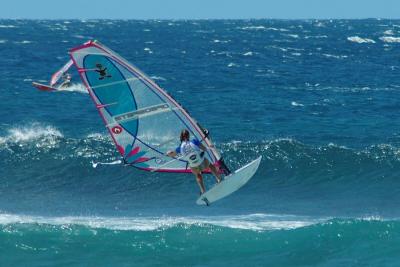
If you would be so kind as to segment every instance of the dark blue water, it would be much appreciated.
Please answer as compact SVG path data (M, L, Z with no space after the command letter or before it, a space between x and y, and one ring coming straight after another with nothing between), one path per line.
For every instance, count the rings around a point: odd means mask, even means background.
M400 125L398 117L400 106L400 20L315 20L119 21L115 20L59 21L0 20L0 223L0 265L63 266L252 266L398 266L400 248ZM94 106L75 72L73 88L69 91L47 93L38 91L31 86L32 81L47 82L52 74L69 59L68 50L94 37L140 68L176 98L197 120L211 131L213 139L231 168L235 169L262 154L263 160L254 178L237 193L206 208L195 205L199 190L191 174L148 173L118 164L99 164L94 168L93 163L115 163L119 156ZM207 177L207 185L211 186L214 179Z

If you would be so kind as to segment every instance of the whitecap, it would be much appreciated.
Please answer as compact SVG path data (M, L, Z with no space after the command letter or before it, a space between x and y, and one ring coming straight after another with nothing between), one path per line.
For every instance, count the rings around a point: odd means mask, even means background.
M337 55L327 54L323 54L325 57L330 58L343 59L349 57L346 55Z
M160 80L165 81L167 80L163 77L159 76L151 76L150 78L154 80Z
M254 53L250 51L245 53L244 52L243 56L252 56L253 54Z
M103 139L108 136L106 136L100 133L90 133L92 134L88 134L87 137L88 139L103 140Z
M394 34L393 30L387 30L383 32L385 33L383 34L388 35L393 35Z
M0 225L21 224L42 224L71 227L73 224L96 229L103 229L129 231L150 231L166 229L181 225L188 226L203 226L210 225L235 229L258 231L277 230L283 229L288 230L309 226L314 224L323 223L329 220L328 218L312 218L304 216L264 214L231 215L217 216L198 216L176 217L169 216L139 217L129 217L71 216L56 217L4 214L0 214Z
M13 142L18 143L22 143L29 142L33 140L38 140L44 138L51 143L54 144L56 138L62 138L63 136L61 132L53 126L44 126L38 123L34 123L24 126L14 127L7 130L7 135L3 137L0 137L0 143Z
M57 91L70 92L76 92L81 93L88 94L88 92L86 88L83 84L79 83L73 83L72 85L68 87L62 88L57 89Z
M150 54L154 53L153 52L150 48L146 47L145 49L144 47L144 51L146 51Z
M231 62L232 63L230 63L226 66L231 67L239 67L239 65Z
M228 43L231 41L229 40L222 40L214 39L213 42L216 43Z
M294 38L299 38L299 35L295 34L287 34L287 36Z
M29 44L33 42L28 40L22 40L24 41L19 41L13 42L16 44Z
M293 101L291 103L292 106L298 106L302 107L305 105L300 103Z
M321 22L317 22L317 23L313 25L316 27L325 27L325 24Z
M315 36L306 36L303 38L308 39L312 39L310 38L319 39L328 38L328 36L326 35L319 35Z
M239 29L246 30L262 30L267 29L263 26L245 26L247 27L242 27Z
M351 36L353 37L348 37L347 40L351 42L360 43L377 43L372 39L366 38L362 38L358 36Z
M266 28L266 30L273 31L288 32L289 30L283 28L279 28L269 27L270 28Z
M13 25L8 25L0 24L0 28L17 28L17 26Z
M385 37L380 37L379 39L384 42L389 43L400 43L400 37L395 37L387 36L383 36Z
M95 168L97 168L98 165L115 165L122 164L122 161L120 160L114 160L116 161L108 162L93 162L92 160L91 164L92 162L92 167Z

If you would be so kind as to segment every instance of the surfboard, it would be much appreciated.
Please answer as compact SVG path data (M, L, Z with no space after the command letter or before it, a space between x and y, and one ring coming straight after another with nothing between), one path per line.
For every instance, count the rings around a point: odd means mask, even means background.
M209 205L214 202L223 198L233 193L239 189L243 186L253 177L257 170L259 166L262 156L258 157L258 158L237 170L231 174L225 177L223 181L217 184L200 196L196 202L199 205Z
M49 86L50 85L46 85L35 82L32 82L32 85L36 88L43 91L56 91L57 89L57 88Z

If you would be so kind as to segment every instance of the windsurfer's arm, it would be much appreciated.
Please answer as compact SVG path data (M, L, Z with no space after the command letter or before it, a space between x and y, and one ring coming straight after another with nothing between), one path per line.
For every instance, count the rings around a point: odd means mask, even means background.
M202 151L206 151L207 149L207 147L202 144L198 139L194 139L192 140L193 144L194 144L199 147Z
M200 143L199 146L199 147L202 151L206 151L207 149L204 145Z
M173 151L174 150L167 151L166 155L170 157L176 157L181 152L180 147L178 147Z
M165 154L170 157L174 157L178 155L177 154L176 151L169 151Z

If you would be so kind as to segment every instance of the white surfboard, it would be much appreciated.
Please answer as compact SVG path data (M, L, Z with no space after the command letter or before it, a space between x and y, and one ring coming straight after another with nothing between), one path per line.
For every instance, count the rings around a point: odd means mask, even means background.
M199 205L208 205L231 194L236 191L248 182L253 176L257 170L259 166L262 157L260 156L255 160L242 167L231 174L225 177L225 178L221 183L217 184L200 196L196 202Z

